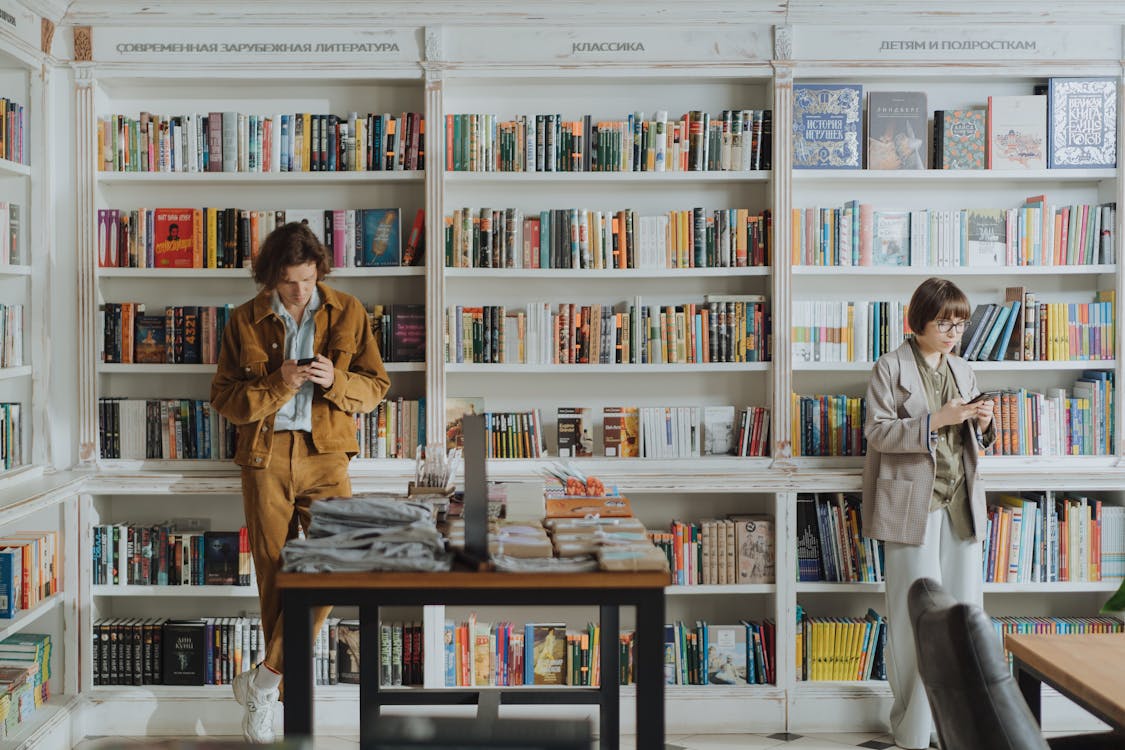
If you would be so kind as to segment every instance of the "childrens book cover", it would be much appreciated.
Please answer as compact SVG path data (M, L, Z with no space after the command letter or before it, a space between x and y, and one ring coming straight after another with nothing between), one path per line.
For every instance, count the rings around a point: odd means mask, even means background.
M989 169L1006 170L1045 169L1047 165L1046 154L1047 148L1047 96L989 96L988 101L988 165Z
M161 364L166 362L165 338L166 323L165 316L149 315L138 315L134 320L134 346L133 361L139 364L146 363Z
M746 627L741 625L707 625L706 630L707 647L706 662L707 679L710 684L731 685L747 685L746 640Z
M859 169L862 165L862 86L857 84L794 84L794 108L793 117L794 139L793 168Z
M949 170L971 169L976 170L984 169L986 164L986 110L982 109L936 111L934 112L935 154L941 163L933 166Z
M367 209L362 212L363 220L362 240L363 244L362 266L369 267L400 266L401 253L400 211L396 208L386 208L384 209Z
M1115 78L1099 77L1095 78L1050 78L1048 88L1048 108L1049 168L1116 168L1117 116L1117 82Z
M742 515L735 515L729 517L735 524L737 584L773 583L775 578L774 527L772 517L761 515L746 516Z
M592 410L587 407L557 407L557 424L558 456L563 457L592 457L594 444L593 435Z
M446 434L446 442L447 448L463 448L463 439L462 420L465 415L478 415L484 413L484 399L480 397L450 397L446 398L445 414Z
M153 211L153 243L155 267L160 268L192 268L194 260L194 209L164 209L158 208Z
M868 129L868 169L879 170L911 170L926 169L928 112L925 92L869 92L867 125Z
M539 685L565 685L566 629L565 624L531 624L525 625L525 630L530 629L532 638L524 644L527 650L526 663L531 666L532 684Z
M910 236L910 211L875 211L873 215L873 265L894 266L909 266Z
M966 265L971 267L990 266L1001 266L1005 264L1006 256L1006 218L1005 211L1001 209L965 209L966 233Z
M207 585L238 585L239 538L239 531L205 531L204 536L204 580Z

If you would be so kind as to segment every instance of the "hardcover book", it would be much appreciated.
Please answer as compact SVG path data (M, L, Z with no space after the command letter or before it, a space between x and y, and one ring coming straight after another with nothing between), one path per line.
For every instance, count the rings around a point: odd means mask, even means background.
M774 529L773 519L768 516L744 516L736 515L729 518L735 522L737 577L736 584L774 583L775 578Z
M606 457L638 457L640 448L639 435L639 412L637 407L607 407L603 411L604 451Z
M706 630L707 653L706 658L707 679L710 684L733 685L747 685L746 636L746 627L742 625L707 625Z
M406 245L403 252L402 265L407 266L419 266L424 264L425 242L425 209L418 209Z
M728 455L734 453L734 436L735 406L707 406L702 409L703 429L703 455Z
M149 315L138 315L134 320L134 347L133 362L140 364L147 363L160 364L166 362L165 335L166 325L165 316Z
M341 620L337 627L337 649L338 679L340 683L349 684L359 684L360 679L359 646L359 620Z
M922 92L873 92L868 94L868 169L879 170L911 170L926 169L927 107L926 94Z
M873 266L908 266L910 262L910 213L906 211L875 211L873 218Z
M367 209L363 211L363 253L361 266L366 267L400 266L401 252L400 212L396 207L386 209Z
M949 170L960 170L964 169L979 170L986 168L986 110L980 109L956 110L934 111L935 157L940 162L933 166Z
M164 623L162 636L163 654L163 685L205 685L205 668L204 661L207 651L205 622L200 620L177 621L173 620Z
M204 580L207 585L238 585L239 537L239 532L215 531L206 531L204 535Z
M586 407L557 407L557 424L558 456L563 457L592 457L594 445L591 409Z
M862 165L862 86L857 84L794 84L794 148L793 167L801 168L859 169Z
M990 169L1007 170L1046 169L1046 155L1047 135L1046 128L1047 96L990 96L988 100L988 164Z
M426 329L424 305L404 304L391 305L390 326L390 353L389 361L398 362L424 362L426 358Z
M525 626L525 634L530 629L530 638L526 638L525 647L528 651L526 662L531 666L532 684L539 685L565 685L566 648L567 642L565 624L534 624L530 623Z
M194 261L194 209L154 209L153 214L153 243L155 268L192 268Z
M446 439L447 448L463 448L463 440L462 420L465 415L478 415L484 413L484 399L480 397L447 397L445 409Z
M966 265L971 267L988 266L1001 266L1005 264L1006 257L1006 212L1001 209L965 209L966 233Z
M1099 78L1051 78L1048 87L1049 147L1049 168L1116 168L1117 116L1117 82L1116 78Z

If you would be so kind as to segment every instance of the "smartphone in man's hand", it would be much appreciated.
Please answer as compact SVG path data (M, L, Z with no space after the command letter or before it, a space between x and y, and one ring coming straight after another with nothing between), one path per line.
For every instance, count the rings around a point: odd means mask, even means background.
M308 365L312 363L316 360L316 357L308 357L304 358L296 359L296 364L299 366L304 366Z
M983 400L993 398L993 396L986 392L981 392L969 401L968 400L967 404L971 404L979 402Z

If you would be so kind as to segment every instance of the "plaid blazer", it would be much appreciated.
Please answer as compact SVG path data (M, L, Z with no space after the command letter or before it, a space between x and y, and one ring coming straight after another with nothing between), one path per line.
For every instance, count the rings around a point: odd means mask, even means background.
M935 450L929 439L929 408L924 386L909 340L877 360L866 393L866 418L864 426L867 448L863 478L862 524L864 536L892 542L918 545L923 544L936 471ZM963 454L964 467L975 537L979 541L986 526L986 506L984 490L977 476L979 449L975 431L967 421L961 427L966 430ZM963 358L949 354L949 364L960 395L966 402L979 393L974 372Z

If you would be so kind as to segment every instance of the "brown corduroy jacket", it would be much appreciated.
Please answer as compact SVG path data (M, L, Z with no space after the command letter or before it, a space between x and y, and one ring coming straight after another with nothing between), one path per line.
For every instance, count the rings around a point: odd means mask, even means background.
M271 307L271 291L263 290L254 298L234 310L224 332L217 371L211 386L211 402L216 410L239 428L235 462L244 467L263 468L269 465L276 412L297 393L282 380L280 368L285 358L285 325ZM316 385L311 406L312 438L318 452L346 452L350 457L358 451L354 414L371 412L386 394L390 382L369 325L366 311L357 299L318 282L322 305L315 312L314 352L327 356L334 363L335 381L329 390Z

